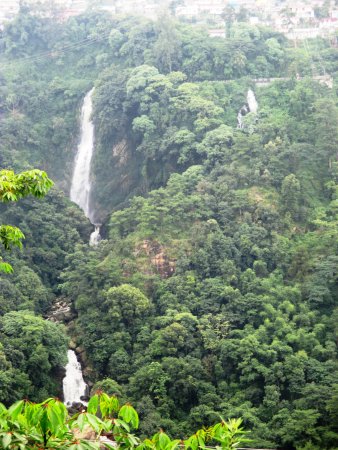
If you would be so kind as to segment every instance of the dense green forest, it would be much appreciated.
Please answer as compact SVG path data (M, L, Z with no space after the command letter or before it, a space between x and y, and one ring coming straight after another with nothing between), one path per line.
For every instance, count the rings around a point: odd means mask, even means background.
M140 435L150 435L163 428L169 436L185 438L197 428L218 422L220 417L242 417L246 429L250 429L251 446L303 450L326 450L338 448L337 278L338 120L336 81L338 69L338 53L334 43L317 38L297 47L275 31L241 23L233 24L228 39L210 38L206 29L177 23L165 15L157 22L135 17L113 17L96 11L61 23L31 15L26 9L0 32L0 167L20 171L35 167L46 170L57 186L42 200L26 198L17 203L0 204L0 222L18 226L25 235L24 247L2 256L15 268L12 274L0 274L0 401L7 405L26 396L35 402L60 393L60 368L66 363L67 333L80 349L86 375L93 392L98 388L132 403L140 413ZM92 169L93 184L92 201L97 220L103 223L103 240L96 248L88 245L91 226L78 207L67 199L79 132L79 114L84 95L94 86L95 151ZM71 303L76 319L66 328L43 319L54 302L62 297ZM237 128L237 116L251 87L256 93L258 112L245 114L243 129ZM324 68L334 79L333 89L312 79ZM285 77L262 88L254 85L253 78Z

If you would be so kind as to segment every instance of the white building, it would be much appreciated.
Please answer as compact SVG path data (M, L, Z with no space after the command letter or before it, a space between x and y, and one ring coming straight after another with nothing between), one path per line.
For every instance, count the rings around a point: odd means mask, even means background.
M19 11L20 6L19 1L20 0L0 0L0 22L4 22L13 18Z
M186 0L184 5L176 7L176 17L184 17L191 18L206 14L213 16L221 16L223 13L227 3L226 0Z

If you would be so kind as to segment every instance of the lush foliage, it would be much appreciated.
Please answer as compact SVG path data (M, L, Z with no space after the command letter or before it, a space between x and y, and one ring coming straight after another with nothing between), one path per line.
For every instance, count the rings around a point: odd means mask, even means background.
M64 264L65 244L68 251L71 249L69 240L77 237L73 229L68 239L63 237L68 227L63 228L61 236L60 229L51 233L51 220L47 225L45 219L49 217L50 213L54 213L54 219L58 219L53 203L49 201L49 205L37 205L28 200L28 211L23 212L25 207L7 208L1 217L18 223L29 237L43 231L44 226L49 228L49 237L44 239L46 245L40 246L37 238L30 250L25 249L24 254L30 253L29 258L30 264L26 265L13 255L9 258L13 259L16 270L11 282L7 275L0 278L0 397L3 402L9 403L23 396L28 396L32 399L41 399L50 393L59 393L60 370L66 363L65 355L68 341L62 328L39 317L34 316L34 312L39 313L45 312L53 298L51 290L60 269ZM2 170L0 174L0 200L5 203L14 202L30 195L39 198L45 196L53 184L44 171L33 170L16 174L12 171ZM0 225L0 240L5 250L10 250L14 247L22 248L23 233L20 228L6 225ZM13 272L12 264L1 262L0 268L4 272L9 273ZM62 236L65 242L57 245L54 238ZM32 270L39 258L39 271ZM41 281L44 277L49 281L49 287ZM34 245L38 247L39 257L34 252ZM47 262L48 251L53 256ZM48 268L43 266L48 263Z
M53 174L59 186L67 190L78 133L78 111L85 92L95 83L94 114L96 145L93 169L95 207L106 237L96 249L87 245L89 229L84 217L55 190L41 204L25 199L20 204L1 207L1 221L20 227L27 238L21 257L15 251L7 258L16 268L14 275L0 277L0 309L1 373L8 385L1 398L7 404L27 395L38 401L54 392L52 371L63 361L64 338L25 311L45 313L56 296L64 295L78 316L68 329L82 352L89 381L136 404L141 420L139 432L144 436L157 432L160 425L170 436L185 437L198 427L218 421L218 417L242 417L246 428L252 429L253 445L293 449L330 450L338 447L337 406L337 199L338 170L336 158L338 117L335 84L332 90L312 79L323 65L336 79L337 49L319 38L295 47L278 33L244 24L232 24L227 39L210 39L203 29L176 23L166 16L159 23L138 18L111 18L104 14L91 13L60 24L23 13L1 32L1 60L4 66L1 81L1 166L23 170L33 164ZM244 129L237 129L237 115L252 87L259 104L258 113L243 116ZM34 337L37 360L46 369L49 379L35 378L36 362L27 350ZM253 78L279 75L287 79L256 88ZM35 326L18 338L16 322L24 328L29 320ZM59 342L57 355L46 332ZM147 443L157 449L159 435ZM9 383L17 378L18 386Z
M127 157L143 172L144 191L169 177L166 187L149 192L146 197L134 197L127 206L111 215L109 239L96 249L83 248L68 258L68 268L63 274L62 290L74 303L79 315L77 322L78 341L85 349L96 380L107 377L118 383L120 392L135 401L143 419L143 433L160 425L173 434L187 432L196 426L216 420L217 414L241 416L252 430L256 446L332 448L337 444L337 429L328 405L332 404L337 367L336 328L335 323L337 294L335 268L337 264L336 172L335 151L337 143L337 109L330 90L309 79L282 81L256 91L259 105L258 116L246 115L244 131L235 128L239 102L226 108L227 96L237 92L238 86L219 82L187 83L180 74L161 75L156 68L141 66L116 78L107 71L97 91L98 133L103 126L108 132L107 142L112 142L115 131L124 127L131 135L136 150ZM111 102L111 96L124 99L119 107L126 113L114 122L115 113L98 102ZM119 169L123 174L123 153L119 157ZM114 175L110 187L117 181Z
M235 420L223 421L208 429L200 429L192 436L183 441L179 439L173 441L161 430L151 438L142 441L131 432L137 430L139 422L138 414L130 404L120 406L119 401L116 397L110 397L103 393L93 395L89 403L86 412L70 417L66 408L63 403L56 399L51 398L37 404L22 400L15 403L7 409L4 405L0 404L0 441L3 449L20 450L27 448L32 449L46 449L93 450L102 448L100 440L101 435L109 436L109 440L104 440L104 447L108 449L121 448L127 449L154 450L174 450L179 447L188 450L205 449L207 442L216 442L218 447L224 450L230 450L249 440L245 438L245 433L241 427L241 420Z
M0 173L0 201L5 202L14 202L29 195L39 198L44 196L52 186L53 182L48 178L45 172L38 170L27 171L16 175L13 171L3 170ZM16 227L5 225L0 225L0 241L6 251L15 246L21 248L24 235L20 229ZM9 263L4 263L0 256L0 271L7 272L12 272L12 267Z

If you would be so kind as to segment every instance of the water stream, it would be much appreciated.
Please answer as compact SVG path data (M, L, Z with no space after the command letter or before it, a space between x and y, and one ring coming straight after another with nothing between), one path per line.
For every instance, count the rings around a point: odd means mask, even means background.
M249 111L253 113L257 113L258 108L258 104L254 93L251 88L250 90L249 88L247 95L247 101L249 109Z
M236 126L240 129L244 129L245 125L243 118L246 114L251 113L257 114L258 108L258 104L254 93L252 89L249 89L247 93L247 101L245 105L239 110L237 117L238 126Z
M76 156L75 163L70 192L70 199L80 207L84 212L87 218L93 223L93 212L90 206L91 181L90 177L91 173L91 163L94 150L94 140L95 134L94 125L91 119L93 107L92 102L93 88L85 95L81 113L81 135ZM95 226L95 230L90 237L90 243L93 245L97 245L101 238L99 227Z
M95 225L95 229L94 232L92 232L90 236L90 240L89 242L90 246L97 246L101 239L100 231L100 227L99 225Z
M91 172L91 163L94 150L94 125L91 119L93 107L91 102L94 88L85 95L81 112L81 135L75 160L75 164L70 191L70 199L80 207L84 212L87 218L93 223L93 212L90 206L91 180L90 178ZM81 398L86 396L88 388L83 378L81 366L74 351L69 349L68 354L68 362L65 369L66 373L63 383L63 389L64 401L67 406L71 406L74 403L84 403ZM89 244L93 246L97 245L101 239L99 226L95 224L95 229L91 234Z
M70 406L74 403L78 403L87 404L81 399L87 395L88 387L83 378L81 366L77 359L76 353L72 350L68 350L68 362L66 366L66 374L63 380L63 390L64 402L66 406Z

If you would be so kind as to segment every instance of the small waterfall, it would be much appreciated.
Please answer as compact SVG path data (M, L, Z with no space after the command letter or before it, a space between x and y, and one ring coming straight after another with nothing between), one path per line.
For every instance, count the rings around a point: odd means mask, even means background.
M100 231L100 227L99 225L95 225L95 231L91 233L90 238L89 245L92 246L97 246L101 239Z
M252 89L249 89L247 95L247 102L239 111L237 117L237 121L238 123L237 128L241 129L245 129L245 125L243 121L243 118L246 114L251 113L257 114L258 108L258 104L254 93Z
M243 129L244 125L243 122L243 118L249 111L247 105L244 105L240 110L238 113L237 118L238 124L238 128Z
M68 362L66 366L66 374L63 380L63 388L64 402L66 406L70 406L74 403L85 403L81 398L86 396L88 388L83 378L81 366L77 359L75 352L72 350L68 350Z
M94 125L91 118L93 107L92 102L93 88L85 95L81 113L81 136L76 157L70 192L70 199L80 207L84 212L87 218L93 223L93 215L90 209L90 201L91 183L90 179L91 167L91 162L94 150ZM101 230L95 226L95 231L91 234L90 241L91 245L97 245L101 237L99 231Z
M258 104L254 93L251 88L250 90L249 88L247 95L247 101L249 109L249 111L253 113L257 113L258 108Z

